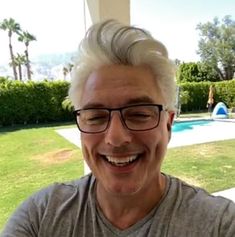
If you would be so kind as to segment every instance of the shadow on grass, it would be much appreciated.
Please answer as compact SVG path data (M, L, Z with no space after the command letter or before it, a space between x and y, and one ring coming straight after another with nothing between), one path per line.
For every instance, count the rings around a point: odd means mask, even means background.
M51 127L69 126L71 125L71 126L75 125L75 122L73 121L64 121L60 122L53 122L49 123L31 124L25 124L27 125L18 124L10 126L6 126L0 127L0 135L3 135L10 132L13 132L21 130L32 129L48 128Z

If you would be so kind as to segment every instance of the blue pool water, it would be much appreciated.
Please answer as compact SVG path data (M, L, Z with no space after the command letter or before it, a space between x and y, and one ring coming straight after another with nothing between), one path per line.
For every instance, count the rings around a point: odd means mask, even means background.
M194 120L190 121L176 122L174 122L173 127L173 132L180 132L188 130L192 130L195 127L201 126L205 126L210 124L213 123L213 120Z

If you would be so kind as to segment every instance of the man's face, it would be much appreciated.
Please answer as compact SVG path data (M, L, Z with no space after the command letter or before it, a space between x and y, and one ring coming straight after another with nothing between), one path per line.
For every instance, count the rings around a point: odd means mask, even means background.
M106 131L100 133L94 134L81 133L82 148L84 157L93 173L97 179L99 187L106 192L118 195L128 195L140 192L144 192L154 184L159 183L160 171L161 162L165 154L170 135L170 130L166 127L172 124L173 117L173 113L161 112L160 121L158 127L147 131L130 131L122 124L119 111L113 111L111 115L111 120L109 126ZM85 84L81 100L81 108L93 107L102 108L116 108L130 105L147 103L164 104L164 100L156 83L151 70L143 66L133 66L111 65L99 69L91 74ZM125 164L119 164L125 161Z

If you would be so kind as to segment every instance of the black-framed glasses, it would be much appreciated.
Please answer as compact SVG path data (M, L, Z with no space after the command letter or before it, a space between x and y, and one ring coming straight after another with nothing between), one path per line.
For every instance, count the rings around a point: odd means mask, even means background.
M77 125L79 130L84 133L91 133L91 134L104 132L109 126L111 118L112 111L119 111L122 123L128 129L132 131L143 131L150 130L156 128L159 124L161 111L165 111L167 110L163 105L157 104L140 104L136 105L132 105L118 108L88 108L75 110L74 113Z

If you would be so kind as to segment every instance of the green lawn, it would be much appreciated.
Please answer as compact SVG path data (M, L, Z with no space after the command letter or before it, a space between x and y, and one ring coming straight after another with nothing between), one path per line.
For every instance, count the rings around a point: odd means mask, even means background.
M71 125L50 125L46 126L40 126L4 128L0 128L0 184L0 230L11 213L19 204L24 199L40 188L54 182L66 181L80 177L83 173L83 163L81 151L75 146L67 141L56 133L55 130L60 128L71 127ZM205 188L211 192L217 191L233 187L235 178L235 140L227 140L229 141L216 142L179 148L169 149L163 167L163 172L182 178L188 182Z
M63 128L68 126L61 127L57 126L43 127L36 126L25 129L0 129L0 184L0 229L5 222L9 215L18 205L21 201L40 188L54 182L64 181L74 179L80 177L83 173L83 164L81 152L76 146L70 143L56 133L55 129Z
M235 180L235 139L231 140L207 143L169 149L164 163L162 168L163 172L176 176L184 180L193 185L199 186L205 189L210 192L214 192L219 191L230 188L235 186L234 180Z

